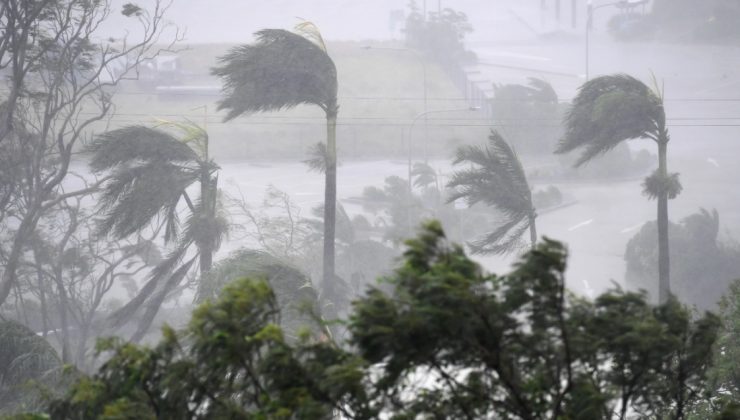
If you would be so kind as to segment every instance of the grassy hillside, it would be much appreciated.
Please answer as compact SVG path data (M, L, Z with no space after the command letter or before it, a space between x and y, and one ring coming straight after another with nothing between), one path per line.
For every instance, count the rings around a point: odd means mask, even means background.
M168 82L127 82L115 96L116 114L109 123L110 128L132 123L151 123L155 118L176 119L188 118L201 124L205 123L212 138L216 157L222 159L301 159L310 145L325 139L325 121L322 111L315 107L301 107L284 112L256 114L225 123L216 108L218 80L209 75L209 69L216 64L216 58L226 52L231 45L191 45L179 54L183 75L171 84L204 87L201 91L159 95L154 90L155 85ZM328 44L329 51L338 68L340 112L338 123L338 140L340 159L391 157L401 158L407 155L406 137L413 118L424 110L422 67L418 58L410 52L378 49L362 49L363 43L341 42ZM485 138L485 128L469 126L481 124L476 113L466 112L444 112L430 115L428 124L429 140L426 147L429 153L449 155L453 147L466 137ZM427 63L428 110L462 109L468 106L462 94L435 64ZM420 118L413 131L414 154L423 155L424 126ZM398 48L394 43L379 46Z

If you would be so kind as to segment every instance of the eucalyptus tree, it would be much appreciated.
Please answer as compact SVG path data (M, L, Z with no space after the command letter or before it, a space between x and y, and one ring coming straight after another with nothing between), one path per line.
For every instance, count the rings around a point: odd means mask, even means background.
M670 268L668 226L668 200L676 197L682 189L677 173L669 173L667 167L667 148L670 138L666 123L663 93L659 88L652 89L634 77L622 74L598 77L585 83L581 88L565 118L565 133L557 148L555 153L564 153L579 149L584 150L574 165L579 166L609 151L625 140L646 138L655 142L658 147L658 169L644 181L644 194L651 199L657 198L658 251L658 298L660 302L666 302L670 294Z
M151 2L148 11L126 2L120 13L139 25L129 38L108 32L103 38L100 32L114 12L113 0L10 0L0 3L0 72L11 77L3 77L0 88L4 92L0 114L0 156L3 167L0 171L0 232L5 234L0 247L0 305L4 304L19 280L20 265L35 234L39 221L67 198L89 194L100 185L95 183L79 190L64 190L71 164L80 143L86 140L91 127L112 114L112 88L133 71L143 60L158 55L158 46L168 48L173 45L165 39L167 24L164 19L169 2L158 0ZM179 34L175 33L173 42L179 39Z
M488 147L472 146L463 146L458 149L454 165L469 164L469 168L456 171L447 186L453 190L448 199L448 203L462 198L471 206L481 202L498 210L505 218L493 230L469 244L473 253L480 254L505 254L516 250L520 245L522 235L529 229L531 247L535 245L537 240L536 221L536 212L533 202L531 190L522 165L513 149L497 131L491 130Z
M147 300L146 321L140 325L136 337L143 335L167 294L181 283L197 260L202 275L211 269L213 258L228 227L228 223L220 204L218 186L218 165L209 157L209 142L207 133L195 124L164 122L165 126L179 130L183 136L179 138L159 127L129 126L107 132L99 136L90 146L91 156L90 167L95 172L107 172L110 179L104 184L100 200L100 209L103 214L99 224L100 233L125 238L154 225L156 229L163 229L164 242L174 244L174 248L152 272L150 280L136 297L115 314L117 324L122 323ZM182 203L187 210L187 216L182 227L179 216ZM196 185L200 195L193 199L188 189ZM187 252L192 249L196 250L192 256ZM166 278L164 286L158 285Z
M323 258L323 287L327 295L333 296L335 257L336 176L336 124L338 111L337 94L338 85L336 67L329 55L318 29L312 23L306 22L297 27L299 33L278 29L265 29L256 33L257 41L253 44L236 47L219 59L221 65L213 69L213 73L224 80L223 97L219 103L219 109L227 110L226 121L247 113L282 110L305 104L318 106L325 112L327 125L325 180Z

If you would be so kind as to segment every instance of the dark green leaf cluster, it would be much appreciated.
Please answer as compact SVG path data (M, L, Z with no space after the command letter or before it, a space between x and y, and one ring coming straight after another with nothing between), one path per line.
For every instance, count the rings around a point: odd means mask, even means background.
M644 295L617 290L602 295L592 302L570 296L565 288L566 251L562 244L546 239L528 253L506 277L487 274L457 246L447 242L438 222L428 223L418 238L408 241L402 264L388 280L395 288L388 294L374 287L354 304L354 313L348 321L350 351L320 337L306 336L296 344L287 343L279 326L276 297L266 283L243 279L226 286L217 301L204 303L196 310L187 329L179 334L165 327L163 341L153 349L109 340L102 348L113 353L95 376L79 381L66 399L54 403L51 414L57 418L294 418L307 419L328 418L338 413L346 419L490 418L513 419L623 419L636 414L644 418L686 419L700 400L720 321L711 313L697 319L674 300L656 308L647 303Z
M740 276L740 250L734 243L720 239L720 216L716 210L702 209L669 226L669 238L671 246L671 290L683 302L689 305L694 305L702 310L715 310L723 294L727 293L732 282ZM629 287L635 289L644 289L654 296L656 292L658 250L657 243L657 224L653 221L645 224L627 243L624 255L626 266L625 278Z
M678 173L671 173L664 176L657 170L656 170L643 181L643 194L651 199L656 199L664 194L669 199L674 199L679 195L683 188L680 182Z
M173 419L204 418L300 418L311 419L330 418L335 405L348 402L347 396L362 395L362 360L323 342L307 338L294 348L287 344L278 323L279 310L274 294L265 282L242 279L227 286L217 301L204 303L195 311L187 329L180 334L165 327L163 340L154 349L112 340L102 343L100 350L111 352L111 356L96 375L77 382L68 399L54 403L51 410L52 417L72 419L112 418L150 418Z

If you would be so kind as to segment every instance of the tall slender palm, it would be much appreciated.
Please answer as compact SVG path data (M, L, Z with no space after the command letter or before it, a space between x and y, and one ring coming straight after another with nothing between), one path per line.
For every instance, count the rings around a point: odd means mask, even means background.
M537 238L536 225L536 212L533 204L531 191L522 165L514 151L498 132L491 130L488 147L472 146L463 146L458 149L454 165L469 163L471 168L456 171L447 186L454 190L447 202L463 198L469 206L480 202L498 209L506 218L493 230L469 244L473 253L484 254L505 254L515 250L519 247L522 235L529 229L531 247L535 246Z
M334 250L336 202L336 122L338 110L337 95L337 74L335 64L329 56L321 36L314 24L306 22L297 27L299 33L276 29L267 29L257 32L255 43L234 48L219 60L221 65L213 69L213 73L224 80L224 96L219 103L219 109L227 110L226 121L246 113L280 110L303 104L317 105L326 113L327 131L325 181L323 259L323 283L325 294L333 298L334 265Z
M162 124L179 130L183 136L179 138L162 129L142 126L130 126L104 133L91 144L92 159L89 164L93 172L110 172L110 178L104 185L99 207L103 215L99 224L100 233L120 238L127 237L153 225L164 230L165 243L174 243L174 249L152 272L150 279L137 296L111 317L115 325L121 325L139 308L146 303L145 319L134 337L139 338L145 333L167 294L183 280L197 259L201 275L211 269L213 257L227 229L227 221L218 203L217 174L218 166L209 158L207 133L201 128L191 123L166 122ZM187 218L181 229L178 208L183 201L188 210ZM192 185L198 185L199 197L193 200L187 190ZM196 251L194 256L187 258L187 252L194 247Z
M676 173L669 174L667 168L667 147L670 137L667 129L662 91L651 89L642 82L629 75L619 74L598 77L587 82L582 86L565 118L565 135L556 149L556 153L566 153L578 148L584 150L574 166L580 166L594 158L609 151L625 140L644 138L651 139L658 145L659 168L644 181L644 192L649 198L657 198L658 247L659 255L658 267L659 279L659 302L665 302L670 295L668 221L668 200L676 197L682 190Z

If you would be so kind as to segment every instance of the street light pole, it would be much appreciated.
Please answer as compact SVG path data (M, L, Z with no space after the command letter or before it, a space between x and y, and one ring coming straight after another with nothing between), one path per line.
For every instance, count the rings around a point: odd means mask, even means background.
M585 30L585 78L587 83L589 80L589 55L590 33L592 24L593 12L593 7L592 0L587 0L587 12Z
M613 6L624 8L634 7L638 5L645 5L647 0L621 0L596 6L593 5L593 0L587 0L587 13L585 29L585 77L587 82L589 80L590 72L589 53L590 35L593 25L593 17L595 10L606 7Z
M411 186L412 158L412 151L413 129L417 121L422 117L427 118L431 114L455 112L468 111L479 111L481 107L475 106L465 108L448 109L438 110L434 110L423 112L415 116L410 125L407 132L407 140L408 154L407 161L408 183L408 189L410 193L412 189ZM425 136L425 142L428 140Z
M419 114L414 117L408 129L407 134L408 159L407 164L407 201L406 205L407 221L407 227L410 233L412 228L411 223L411 213L412 187L412 149L413 129L416 123L420 118L424 117L426 123L426 117L431 114L442 113L468 111L477 111L481 108L477 106L470 106L472 107L465 108L447 109L426 111Z

